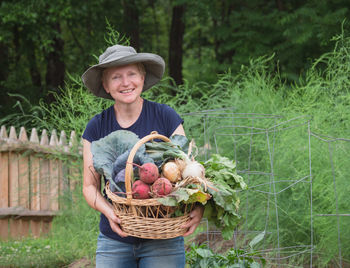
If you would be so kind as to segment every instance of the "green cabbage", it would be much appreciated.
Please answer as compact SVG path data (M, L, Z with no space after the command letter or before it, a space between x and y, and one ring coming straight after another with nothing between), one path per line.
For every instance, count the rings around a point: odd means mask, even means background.
M115 172L114 171L113 167L116 166L116 162L117 158L124 162L124 168L126 163L128 153L140 139L137 135L130 131L124 130L117 130L102 138L96 141L93 141L91 145L91 150L93 157L93 164L96 171L100 174L104 176L110 183L112 185L118 188L112 179ZM141 145L136 154L139 159L144 157L139 155L145 155L145 146Z

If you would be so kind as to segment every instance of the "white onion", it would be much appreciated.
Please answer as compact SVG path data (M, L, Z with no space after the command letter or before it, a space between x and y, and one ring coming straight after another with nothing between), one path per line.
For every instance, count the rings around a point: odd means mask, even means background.
M191 162L186 163L186 167L184 169L182 173L182 176L184 179L188 177L195 177L204 178L205 176L205 170L203 166L199 162L193 161L189 161Z

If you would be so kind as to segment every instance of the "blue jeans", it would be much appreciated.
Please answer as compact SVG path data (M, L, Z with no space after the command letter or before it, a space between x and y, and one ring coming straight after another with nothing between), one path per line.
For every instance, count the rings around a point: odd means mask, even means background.
M183 237L178 237L170 239L152 240L147 241L136 244L131 244L125 243L109 238L101 233L100 233L98 237L96 255L96 267L99 268L172 268L178 268L185 267L185 258L184 241Z

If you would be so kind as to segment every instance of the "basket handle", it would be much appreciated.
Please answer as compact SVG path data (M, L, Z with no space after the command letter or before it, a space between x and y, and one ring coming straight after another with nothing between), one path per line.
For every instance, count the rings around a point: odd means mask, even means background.
M170 140L169 138L156 132L152 132L151 134L144 137L137 142L132 149L129 154L127 161L125 172L125 185L126 189L127 199L131 201L132 197L131 184L132 175L133 171L133 167L132 163L135 155L138 149L145 143L151 140L156 139L160 139L166 142L169 142Z

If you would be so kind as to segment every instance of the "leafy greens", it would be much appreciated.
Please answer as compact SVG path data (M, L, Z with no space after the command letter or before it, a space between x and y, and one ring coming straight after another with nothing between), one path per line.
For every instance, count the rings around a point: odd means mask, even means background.
M212 181L216 189L208 188L208 192L213 196L206 204L204 217L206 217L209 222L213 222L221 231L224 239L231 239L235 228L239 221L240 217L237 212L239 207L240 200L237 194L238 191L247 189L247 186L242 177L237 174L235 162L226 157L221 156L218 154L213 154L210 159L203 163L206 171L206 177Z

